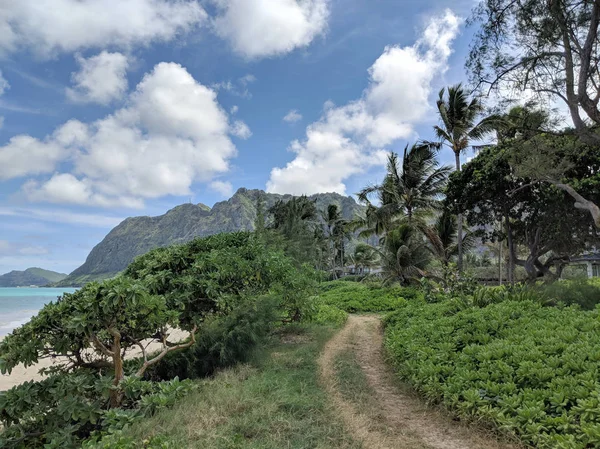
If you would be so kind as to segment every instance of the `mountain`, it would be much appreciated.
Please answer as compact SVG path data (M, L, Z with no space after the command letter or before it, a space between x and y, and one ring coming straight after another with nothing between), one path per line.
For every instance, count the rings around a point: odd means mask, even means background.
M22 271L12 271L3 275L0 275L0 287L17 287L40 286L44 286L49 284L58 282L66 278L67 274L60 273L33 267Z
M183 204L170 210L166 214L155 217L138 217L128 218L115 227L101 242L92 249L84 264L71 273L68 277L56 284L58 286L79 286L87 282L112 277L124 269L135 257L155 248L188 241L194 238L225 232L232 232L242 230L253 230L256 213L257 198L261 195L267 210L279 200L289 200L293 196L266 193L260 190L249 190L241 188L229 200L217 203L211 208L203 204ZM353 198L340 195L336 193L314 194L310 198L315 200L318 210L324 209L330 204L337 204L345 218L349 219L364 208L355 202Z

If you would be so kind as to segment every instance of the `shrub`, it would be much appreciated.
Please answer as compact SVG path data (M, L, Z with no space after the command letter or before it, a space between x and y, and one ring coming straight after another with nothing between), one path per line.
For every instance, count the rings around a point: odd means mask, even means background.
M358 312L371 312L392 311L403 305L406 300L412 300L421 297L421 293L412 288L404 287L385 287L380 284L370 283L366 284L362 283L342 281L332 281L321 284L319 297L323 304L330 305L351 313Z
M317 303L315 307L315 311L311 321L317 324L341 326L346 322L348 317L348 313L342 310L337 307L327 304ZM314 299L317 301L319 299Z
M249 299L243 302L226 315L214 316L210 318L200 327L196 344L187 350L167 355L161 362L148 372L148 378L159 380L170 379L177 377L183 379L204 377L213 374L216 369L231 366L239 362L247 361L253 351L267 336L281 317L279 301L272 298L261 298L257 299Z
M410 382L431 401L440 402L462 417L487 421L508 432L516 434L526 443L543 448L575 448L598 447L600 443L600 324L598 309L590 312L571 307L561 308L545 307L538 302L506 300L486 307L465 307L454 301L432 304L408 302L400 309L386 317L386 348L399 375Z
M577 305L586 310L593 310L600 302L600 285L596 283L585 280L573 280L569 281L560 281L538 287L541 293L554 305Z

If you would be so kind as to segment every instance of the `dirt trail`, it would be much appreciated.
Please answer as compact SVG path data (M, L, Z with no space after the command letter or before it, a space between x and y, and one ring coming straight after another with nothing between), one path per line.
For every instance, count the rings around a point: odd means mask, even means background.
M507 449L515 447L479 433L452 420L442 413L428 407L417 398L409 394L404 394L394 381L393 374L384 362L382 352L382 335L379 317L372 316L351 316L344 328L327 343L319 359L319 363L322 379L333 403L354 438L362 442L366 449ZM373 393L373 401L377 409L376 414L344 398L336 384L335 360L338 354L351 348L355 352L356 358L366 378Z

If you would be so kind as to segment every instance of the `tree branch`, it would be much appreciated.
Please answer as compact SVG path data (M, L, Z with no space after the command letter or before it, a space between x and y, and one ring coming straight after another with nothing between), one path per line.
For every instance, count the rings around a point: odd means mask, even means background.
M140 368L136 373L136 376L141 377L149 367L157 363L165 357L168 353L176 350L183 349L190 347L196 342L195 335L196 330L197 332L197 326L196 324L190 332L189 341L185 343L177 345L172 346L168 346L168 342L166 341L166 337L163 337L163 349L157 356L150 360L146 360Z
M596 227L600 229L600 208L596 204L591 201L586 199L580 194L570 185L555 181L549 180L550 183L554 185L558 188L566 192L576 201L574 205L576 209L587 210L591 214L594 221Z

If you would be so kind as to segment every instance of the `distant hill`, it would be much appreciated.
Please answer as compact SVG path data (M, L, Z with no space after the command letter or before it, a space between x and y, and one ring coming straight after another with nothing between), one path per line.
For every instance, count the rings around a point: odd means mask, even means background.
M45 286L52 283L56 283L61 281L67 277L67 274L60 273L33 267L22 271L12 271L3 275L0 275L0 287L16 287L39 286Z
M217 203L211 208L203 204L183 204L170 210L166 214L155 217L138 217L128 218L115 227L99 244L94 247L83 264L64 279L55 285L60 286L79 286L90 281L109 278L126 268L135 257L155 248L188 241L197 237L202 237L219 233L253 229L256 216L257 197L262 194L266 209L272 206L280 199L287 200L293 195L268 194L260 190L249 190L241 188L229 200ZM320 210L325 208L330 204L337 204L345 218L349 219L364 208L355 202L353 198L340 195L335 192L311 195Z

